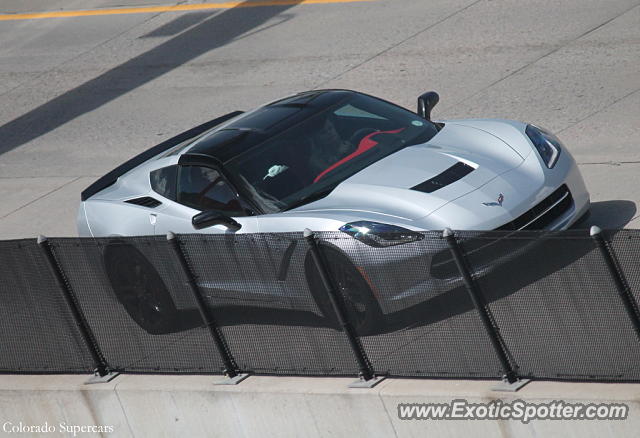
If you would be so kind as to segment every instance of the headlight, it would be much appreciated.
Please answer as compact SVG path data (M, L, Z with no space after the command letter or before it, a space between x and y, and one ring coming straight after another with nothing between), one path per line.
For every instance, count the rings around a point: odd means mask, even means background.
M529 124L526 128L526 133L539 153L548 168L553 168L561 152L562 145L559 139L554 135L538 127Z
M420 233L409 230L405 228L393 225L367 221L358 221L345 224L339 230L366 244L373 247L386 247L408 243L421 240L425 237Z

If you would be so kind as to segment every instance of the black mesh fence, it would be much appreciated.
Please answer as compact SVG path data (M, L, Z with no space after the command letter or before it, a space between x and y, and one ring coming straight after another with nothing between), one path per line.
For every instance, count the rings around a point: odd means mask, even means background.
M416 377L499 378L506 373L498 351L505 354L509 365L519 376L552 379L615 381L640 381L640 341L637 334L637 304L640 299L640 270L637 263L640 246L640 230L617 230L602 233L617 273L632 302L631 307L623 298L600 246L584 231L544 232L457 232L455 238L481 307L476 307L451 250L451 243L438 232L425 232L418 241L385 247L370 246L342 232L315 233L322 264L315 263L310 242L301 233L178 235L178 252L164 236L99 239L60 238L48 240L56 263L49 265L43 246L31 240L0 241L0 372L88 372L97 367L64 294L72 295L110 369L128 372L159 373L221 373L225 367L221 349L237 371L281 375L357 375L362 368L335 306L339 306L376 375ZM222 339L217 339L202 318L210 316ZM323 272L336 296L333 302L323 280ZM54 268L61 273L65 285L57 284ZM483 325L482 315L487 315L488 326Z
M66 274L83 312L110 367L114 369L136 372L219 372L222 368L221 360L198 312L184 276L165 237L134 237L125 239L52 239L52 246L62 268Z
M628 230L607 231L604 232L606 238L614 252L620 265L622 272L630 287L630 290L634 298L636 303L640 303L640 232L637 230Z
M34 239L28 240L0 241L0 372L87 372L95 369L92 360L70 311L42 252Z
M206 300L220 326L239 367L243 370L255 373L282 374L342 375L357 374L356 362L348 347L348 341L342 333L328 326L328 322L320 310L308 285L305 273L305 256L308 250L306 241L298 234L221 235L217 236L192 235L182 237L183 244ZM212 254L224 255L214 260Z
M477 377L497 377L501 375L499 363L492 352L490 343L483 331L477 313L459 277L439 279L430 275L431 255L449 251L440 233L429 232L423 240L410 244L379 248L368 246L343 233L322 233L318 236L323 243L321 247L333 276L343 285L340 289L354 324L376 373L400 376Z
M621 379L640 380L640 368L637 360L640 356L640 344L601 254L594 242L585 232L568 231L561 234L530 232L496 241L495 236L485 236L469 233L461 235L462 245L476 249L466 251L476 279L506 346L522 376L541 376L560 379L614 380ZM502 258L495 264L487 263L486 252Z

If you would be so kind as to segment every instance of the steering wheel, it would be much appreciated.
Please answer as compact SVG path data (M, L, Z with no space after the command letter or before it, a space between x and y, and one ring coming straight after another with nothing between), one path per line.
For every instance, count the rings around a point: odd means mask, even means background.
M380 130L373 128L361 128L354 132L349 139L349 143L350 142L356 146L356 148L357 148L362 140L363 139L368 135L375 132L377 132Z

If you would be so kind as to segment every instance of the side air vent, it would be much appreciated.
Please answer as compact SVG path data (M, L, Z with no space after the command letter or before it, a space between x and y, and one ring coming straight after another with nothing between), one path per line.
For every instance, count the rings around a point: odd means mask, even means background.
M132 204L146 207L150 208L154 208L162 204L161 202L151 197L146 196L144 197L136 198L127 200L124 202Z
M413 190L419 191L427 193L431 193L456 181L471 173L475 168L462 162L458 162L446 170L430 179L423 182L411 188Z

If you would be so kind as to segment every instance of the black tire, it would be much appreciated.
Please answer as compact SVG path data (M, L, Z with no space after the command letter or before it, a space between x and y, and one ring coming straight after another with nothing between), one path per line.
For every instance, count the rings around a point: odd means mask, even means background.
M324 244L320 244L321 251L334 284L342 296L348 320L360 336L377 333L384 324L383 313L378 302L374 296L369 285L357 268L345 254L337 248ZM308 285L316 303L327 320L330 327L338 329L339 323L336 315L327 293L323 285L311 253L308 252L305 259L305 271Z
M140 251L131 245L120 241L116 241L108 244L103 253L105 270L113 290L118 300L132 319L143 329L153 335L170 333L180 331L178 320L179 312L166 286L155 268Z

